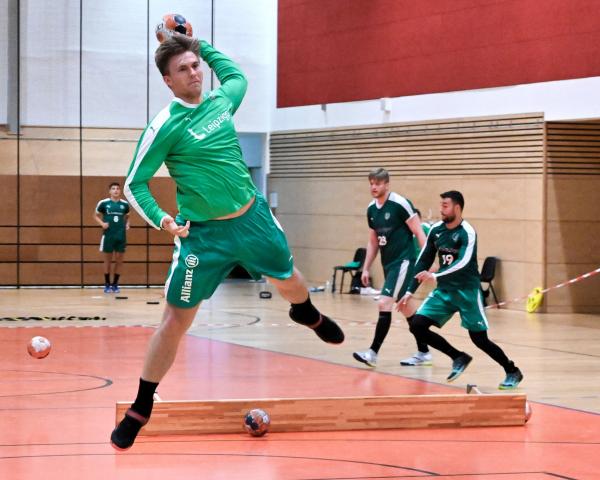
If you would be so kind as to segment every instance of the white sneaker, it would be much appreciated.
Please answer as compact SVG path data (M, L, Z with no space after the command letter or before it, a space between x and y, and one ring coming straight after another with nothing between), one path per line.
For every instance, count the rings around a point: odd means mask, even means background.
M432 366L432 356L430 352L417 352L412 356L403 360L401 360L400 365L405 366Z
M354 352L353 357L358 361L367 365L371 367L375 367L377 362L377 353L370 349L362 352Z

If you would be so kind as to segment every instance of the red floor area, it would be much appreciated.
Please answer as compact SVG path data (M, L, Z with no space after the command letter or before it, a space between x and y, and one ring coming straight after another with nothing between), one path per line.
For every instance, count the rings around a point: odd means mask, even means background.
M115 453L107 440L114 424L114 402L133 398L150 328L105 328L0 329L0 343L3 373L0 383L0 479L82 479L245 479L277 480L405 478L431 476L442 479L531 480L565 478L584 480L600 479L600 416L534 403L534 414L527 427L270 434L257 440L244 434L194 437L142 437L128 453ZM187 338L174 367L158 390L164 399L183 399L342 396L449 393L457 390L424 382L193 337ZM26 354L26 341L36 333L50 338L54 343L52 354L44 360L34 360Z

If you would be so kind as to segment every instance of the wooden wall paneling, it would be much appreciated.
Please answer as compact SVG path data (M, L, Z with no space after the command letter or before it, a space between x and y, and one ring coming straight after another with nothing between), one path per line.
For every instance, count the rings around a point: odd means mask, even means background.
M0 244L15 243L17 242L17 227L0 227Z
M271 137L271 178L285 177L308 178L319 176L335 176L342 177L361 176L364 171L383 164L389 168L391 173L401 173L415 176L437 174L446 175L516 174L540 174L543 163L543 140L542 119L539 114L519 116L432 122L418 122L372 127L354 127L316 131L275 132Z
M150 263L149 268L149 283L152 285L164 285L170 265L171 264L155 263Z
M14 175L0 175L0 186L2 193L2 202L0 202L0 225L12 226L17 224L17 176L13 174ZM0 143L0 149L4 146Z
M17 263L4 263L0 262L0 286L14 286L17 281Z
M62 225L49 225L45 226L20 226L20 240L22 244L58 244L62 245L67 244L75 244L79 245L81 241L80 228L73 226L65 227Z
M79 177L68 176L22 175L21 180L20 199L21 225L25 226L29 225L36 226L41 225L54 226L79 226L80 219Z
M173 245L162 246L156 245L152 245L149 250L150 262L171 262L173 255Z
M0 262L16 262L17 258L17 245L4 245L0 244Z
M600 121L579 122L548 122L546 128L548 157L547 202L547 236L546 240L548 271L548 285L552 286L597 268L600 263L600 257L598 252L600 233L600 216L597 209L600 204ZM594 277L549 293L545 299L548 312L600 312L600 283Z
M20 260L24 262L81 262L81 254L80 245L21 245L20 250Z
M75 285L79 284L81 275L81 268L80 263L65 263L61 262L51 263L36 263L21 262L19 266L20 270L20 280L23 285Z

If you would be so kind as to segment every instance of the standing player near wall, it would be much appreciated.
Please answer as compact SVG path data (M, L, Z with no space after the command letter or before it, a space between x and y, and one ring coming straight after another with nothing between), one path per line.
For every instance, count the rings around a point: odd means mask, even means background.
M103 228L103 233L100 244L100 250L103 254L105 288L103 293L120 293L119 284L120 273L123 262L126 245L126 232L129 228L129 212L130 210L128 202L120 198L121 192L121 188L119 182L112 182L109 187L109 198L104 199L99 201L96 207L94 215L94 220ZM113 282L110 281L111 265L114 259Z
M165 286L166 305L161 324L150 340L135 401L111 435L111 444L118 449L127 449L133 444L140 429L149 419L153 405L153 395L159 383L172 365L181 339L194 320L201 301L209 298L234 266L241 265L256 279L265 274L291 305L289 316L296 322L312 329L325 342L336 344L343 343L344 334L336 323L318 311L312 303L300 272L295 269L284 232L253 183L243 158L232 117L240 105L246 91L247 80L236 64L209 44L181 35L175 34L160 45L155 54L156 65L176 98L155 117L142 134L125 185L125 192L132 205L149 224L173 234L175 244L173 260ZM149 190L148 183L163 162L176 183L179 214L175 219L160 208ZM216 74L221 85L218 89L202 94L201 57Z
M369 228L369 237L366 257L361 280L366 287L369 281L369 270L379 250L385 276L384 283L378 303L379 313L373 341L368 350L354 352L353 357L358 361L372 367L376 366L378 353L390 329L393 303L403 296L413 276L413 269L416 256L413 240L413 235L421 247L425 244L425 236L419 218L412 203L401 195L390 191L389 174L384 168L376 168L369 173L370 192L374 200L368 205L367 216ZM431 355L426 344L417 342L418 351L413 356L401 361L402 366L431 365ZM400 309L410 325L416 307L416 300L411 300Z

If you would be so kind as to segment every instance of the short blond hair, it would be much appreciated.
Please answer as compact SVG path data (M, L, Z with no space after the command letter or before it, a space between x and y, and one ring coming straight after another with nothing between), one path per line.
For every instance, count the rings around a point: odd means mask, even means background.
M387 183L389 183L389 172L385 169L380 167L372 170L371 171L368 176L369 180L383 181Z

